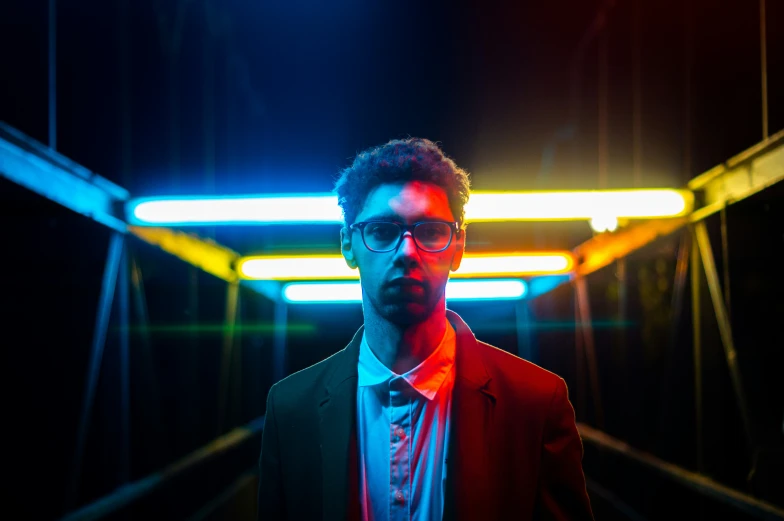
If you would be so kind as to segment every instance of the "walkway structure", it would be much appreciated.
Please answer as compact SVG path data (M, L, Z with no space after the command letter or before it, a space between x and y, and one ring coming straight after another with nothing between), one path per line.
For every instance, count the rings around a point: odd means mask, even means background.
M72 498L79 485L81 466L113 301L119 300L121 331L125 332L120 344L121 420L123 431L119 448L125 468L130 464L129 442L128 309L133 291L139 316L146 317L141 272L125 246L131 235L185 261L226 282L225 327L221 373L221 404L226 404L240 284L246 284L275 302L275 375L282 378L286 347L285 327L288 307L281 295L280 281L252 282L243 279L237 271L240 254L207 238L171 228L128 225L123 210L131 195L125 190L6 125L0 123L0 175L110 228L113 232L107 255L73 463ZM615 263L620 274L624 274L626 256L661 238L683 230L675 275L675 293L679 307L689 270L691 274L698 460L701 467L701 414L705 394L702 386L699 276L705 275L738 408L743 421L750 455L756 446L733 338L732 326L725 304L727 273L722 286L704 219L737 202L784 180L784 131L779 132L691 181L684 189L693 194L695 203L690 214L675 218L638 221L612 232L602 233L573 248L574 265L568 273L529 298L535 298L561 284L569 284L574 290L577 313L577 352L585 360L597 425L603 422L601 392L586 278L596 271ZM784 510L712 481L708 478L645 454L593 427L579 425L584 442L636 461L683 485L761 519L784 519ZM235 446L257 438L263 427L262 417L246 427L229 432L206 447L146 479L126 485L113 494L68 515L66 519L100 519L133 503L200 462L219 456ZM594 485L594 493L601 493L601 487Z

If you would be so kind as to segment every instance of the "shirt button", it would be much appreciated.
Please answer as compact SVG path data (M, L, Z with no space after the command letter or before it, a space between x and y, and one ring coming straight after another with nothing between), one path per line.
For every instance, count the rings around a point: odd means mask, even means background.
M397 502L402 504L405 500L404 496L402 492L398 490L395 494L395 498Z
M395 434L396 438L401 439L405 438L405 432L402 428L398 427L395 432Z

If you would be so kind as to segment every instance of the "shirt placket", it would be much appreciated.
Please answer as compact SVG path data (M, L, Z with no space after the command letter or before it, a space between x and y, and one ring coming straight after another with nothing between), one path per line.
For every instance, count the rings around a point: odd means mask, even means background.
M405 388L407 384L403 378L398 377L390 380L390 429L389 436L390 458L389 517L390 521L409 521L410 503L410 451L411 413L410 400Z

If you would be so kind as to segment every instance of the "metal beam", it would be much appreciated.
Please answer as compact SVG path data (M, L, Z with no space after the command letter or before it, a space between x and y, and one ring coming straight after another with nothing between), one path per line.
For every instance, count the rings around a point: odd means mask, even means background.
M147 304L142 271L136 257L132 254L130 271L136 319L140 334L140 345L138 349L139 360L144 376L142 388L144 393L140 400L145 402L145 416L149 421L153 428L146 432L149 438L145 437L145 450L154 454L158 454L164 437L161 431L163 424L161 410L158 371L154 360L150 330L149 314ZM151 439L155 442L147 441Z
M534 350L531 327L531 314L527 300L520 299L515 304L515 319L517 339L517 356L531 362L536 363L537 359Z
M85 392L83 399L77 437L77 442L74 454L72 474L66 499L66 507L70 508L76 501L80 484L82 461L87 436L91 421L93 404L99 377L118 273L124 248L125 236L119 233L114 233L111 238L104 271L101 291L87 375Z
M734 343L730 320L724 302L714 258L705 223L701 222L694 225L694 233L708 285L710 295L713 305L727 364L729 370L737 404L743 424L750 457L755 449L755 439L740 370L737 359L737 354Z
M695 401L694 405L695 419L695 442L697 471L703 472L704 468L703 433L703 406L702 351L701 286L700 276L701 272L701 258L696 240L691 239L690 270L691 286L692 338L694 373L694 391Z
M595 347L594 334L587 283L584 277L578 277L575 281L575 289L580 320L577 325L579 329L575 334L582 335L585 358L588 365L588 373L590 381L591 394L593 399L594 414L596 423L600 428L604 428L604 417L597 357Z
M674 403L673 392L671 381L681 329L681 320L685 290L689 271L689 265L691 245L691 234L687 232L681 232L681 239L678 248L672 295L670 308L669 341L664 354L665 356L664 372L660 382L660 390L658 424L656 438L658 442L657 446L659 450L665 449L665 453L669 450L672 438L666 434L670 431L670 405ZM701 426L698 426L696 431L700 432ZM695 391L695 406L697 400ZM699 466L697 470L703 470Z
M256 488L258 474L254 469L241 475L217 496L213 498L195 513L186 520L189 521L203 521L213 519L220 519L221 512L225 517L227 508L237 501L236 498L240 497L244 490ZM235 511L231 513L238 515Z
M146 228L127 226L122 215L124 203L131 197L127 190L98 175L6 124L0 121L0 175L38 194L120 232L130 232L145 241L156 246L209 273L230 282L238 279L234 267L239 254L210 240L164 228Z
M124 485L130 478L131 471L130 440L130 332L130 272L129 253L127 243L121 254L117 285L118 295L120 332L119 337L119 347L120 427L120 450L118 470L118 481Z
M690 190L701 193L701 207L692 213L690 221L695 222L721 211L725 206L742 200L772 185L784 180L784 129L767 139L690 181L687 186Z
M575 248L574 253L578 263L575 270L577 277L585 276L613 263L618 259L624 257L661 237L671 234L689 222L688 216L680 218L665 219L645 221L625 227L612 234L599 234Z
M275 302L274 313L274 323L275 327L274 331L273 348L273 382L277 382L285 377L287 342L288 314L288 305L281 294Z
M624 456L665 477L697 492L759 519L779 520L784 518L784 510L779 507L757 499L734 489L722 485L705 476L687 470L632 447L623 441L616 439L601 431L580 423L577 427L583 441L599 448Z
M220 375L218 408L219 413L217 433L222 433L226 423L230 380L230 371L233 357L232 354L235 348L235 336L237 317L237 313L239 302L239 282L232 282L227 285L225 319L225 328L223 338Z
M577 264L575 268L575 277L586 276L643 247L662 237L667 236L691 222L697 222L720 211L727 206L740 201L775 184L784 180L784 129L765 140L690 181L687 188L697 193L694 211L689 216L669 219L655 219L634 223L615 232L599 234L578 246L573 251Z
M82 521L106 519L113 514L120 512L125 508L136 503L197 467L242 445L260 436L264 428L265 415L253 420L244 426L235 428L226 434L215 439L206 445L196 450L179 460L144 478L120 487L110 494L64 516L61 521Z
M163 250L221 279L231 283L239 280L234 266L240 257L238 253L217 243L213 240L201 238L196 235L166 228L156 228L128 226L128 231L146 242L159 247Z
M0 175L32 191L74 211L89 217L117 231L125 232L126 225L118 209L122 206L120 203L129 199L129 193L124 189L101 177L4 123L0 122Z

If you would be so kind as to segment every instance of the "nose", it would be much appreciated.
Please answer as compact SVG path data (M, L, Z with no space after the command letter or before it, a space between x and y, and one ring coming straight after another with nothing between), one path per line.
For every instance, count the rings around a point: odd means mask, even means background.
M395 253L395 261L402 263L408 267L409 266L418 262L419 252L412 235L408 230L402 234L401 242Z

